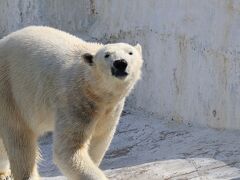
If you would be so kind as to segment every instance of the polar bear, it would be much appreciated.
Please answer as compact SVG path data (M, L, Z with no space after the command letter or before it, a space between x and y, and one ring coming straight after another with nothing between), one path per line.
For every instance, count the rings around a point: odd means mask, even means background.
M38 153L37 142L38 137L48 131L54 131L54 146L53 151L54 161L65 176L72 180L102 180L107 178L98 167L112 139L123 108L125 99L141 76L142 58L141 45L132 46L126 43L106 44L107 45L87 42L67 33L53 28L41 26L30 26L14 32L0 40L0 163L0 169L1 179L6 179L11 173L15 180L38 179L39 177L37 170Z

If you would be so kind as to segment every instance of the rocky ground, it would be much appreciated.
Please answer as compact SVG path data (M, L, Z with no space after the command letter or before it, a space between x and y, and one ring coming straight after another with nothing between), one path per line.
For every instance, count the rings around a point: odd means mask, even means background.
M102 162L101 167L110 179L117 180L175 180L192 179L196 180L217 179L230 179L235 180L240 179L240 131L231 131L217 130L206 128L193 127L189 125L179 124L175 122L167 122L139 112L125 113L122 117L116 133L110 148ZM64 178L56 167L52 162L52 153L51 149L52 143L52 137L49 135L40 140L40 145L43 157L42 161L39 168L41 176L46 180L55 179L63 180Z

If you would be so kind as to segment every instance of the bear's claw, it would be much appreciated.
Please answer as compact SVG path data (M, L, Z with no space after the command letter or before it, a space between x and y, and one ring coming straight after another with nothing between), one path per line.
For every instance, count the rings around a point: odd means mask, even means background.
M0 180L13 180L13 179L11 175L12 174L0 174Z

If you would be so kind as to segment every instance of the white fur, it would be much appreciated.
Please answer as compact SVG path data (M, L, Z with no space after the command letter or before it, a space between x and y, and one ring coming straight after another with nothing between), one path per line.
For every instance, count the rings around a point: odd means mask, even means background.
M125 43L111 44L106 45L86 42L76 37L64 32L48 27L41 27L31 26L15 32L0 40L0 133L9 156L12 174L16 180L32 178L37 180L38 176L36 165L38 155L36 142L38 137L47 131L54 130L54 160L62 172L70 179L86 179L90 180L107 179L103 173L98 167L110 143L113 136L121 113L123 108L125 99L141 75L142 57L140 44L134 47ZM113 62L118 59L124 59L128 62L127 71L129 75L125 78L120 79L111 75L111 69ZM0 171L5 172L4 161L7 160L4 151L0 151ZM87 53L92 56L93 64L89 63L84 56ZM110 53L110 58L104 58L106 53ZM0 143L0 150L5 147ZM4 156L1 160L1 155Z

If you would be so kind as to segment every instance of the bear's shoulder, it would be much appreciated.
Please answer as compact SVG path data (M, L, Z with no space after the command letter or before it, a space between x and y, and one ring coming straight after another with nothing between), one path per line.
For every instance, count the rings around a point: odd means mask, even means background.
M20 48L25 49L32 49L38 48L38 50L40 49L44 51L48 51L52 49L59 50L62 52L74 52L76 51L81 53L82 52L96 53L103 45L99 43L91 42L84 41L84 40L66 32L51 27L45 26L29 26L14 32L10 34L1 40L2 44L9 45L12 47Z

